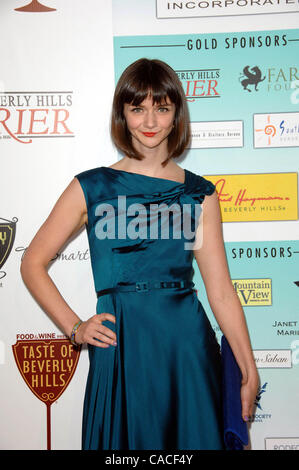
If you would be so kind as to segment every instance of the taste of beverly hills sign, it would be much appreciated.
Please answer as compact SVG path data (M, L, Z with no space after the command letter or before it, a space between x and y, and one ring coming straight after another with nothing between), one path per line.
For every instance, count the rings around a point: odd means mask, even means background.
M55 333L37 335L29 334L18 334L16 343L12 347L15 360L18 368L26 384L38 399L45 403L47 410L47 449L51 450L51 422L50 407L63 393L69 384L73 376L77 366L80 354L80 348L75 348L67 338L56 338Z

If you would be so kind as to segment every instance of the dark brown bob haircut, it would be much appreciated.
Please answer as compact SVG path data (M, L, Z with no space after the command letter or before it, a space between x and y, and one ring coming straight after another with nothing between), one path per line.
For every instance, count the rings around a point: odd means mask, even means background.
M174 126L168 137L168 158L161 163L164 167L169 159L180 156L186 148L190 138L189 115L185 95L180 81L174 70L164 62L156 59L151 60L143 58L136 61L126 68L122 74L117 84L114 95L111 120L111 137L116 147L123 153L131 158L142 160L144 157L133 148L131 135L128 130L123 111L125 103L135 106L139 106L148 96L152 97L153 104L165 104L167 97L175 106L175 113Z

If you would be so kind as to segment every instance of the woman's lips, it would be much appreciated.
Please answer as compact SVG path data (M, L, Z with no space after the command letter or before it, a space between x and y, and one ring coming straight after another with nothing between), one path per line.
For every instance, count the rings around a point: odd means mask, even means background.
M156 135L156 132L143 132L143 136L144 135L147 137L152 137Z

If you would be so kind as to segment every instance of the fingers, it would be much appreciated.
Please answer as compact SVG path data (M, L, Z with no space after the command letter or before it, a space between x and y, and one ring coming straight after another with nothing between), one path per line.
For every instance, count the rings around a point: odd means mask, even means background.
M251 417L253 413L254 403L256 396L256 388L254 385L247 383L248 384L243 384L241 388L241 393L242 413L242 417L245 422L248 422Z
M108 320L114 323L116 323L116 317L113 315L109 313L101 313L103 314L96 315L95 318L100 324L97 328L98 336L95 338L100 339L109 343L115 346L117 343L117 339L116 334L114 331L107 327L102 324L102 321Z
M104 325L102 325L102 321L108 320L115 324L116 322L116 318L114 315L104 312L106 313L97 314L92 317L87 321L83 322L76 334L76 340L79 344L86 343L99 347L106 348L111 345L116 346L117 342L116 333Z
M111 322L116 323L116 319L115 315L108 313L104 312L106 313L97 314L92 317L93 318L97 319L101 319L101 321L106 320L113 321Z
M242 403L242 417L245 422L248 422L252 414L252 410L253 406L249 403L245 401L245 402Z

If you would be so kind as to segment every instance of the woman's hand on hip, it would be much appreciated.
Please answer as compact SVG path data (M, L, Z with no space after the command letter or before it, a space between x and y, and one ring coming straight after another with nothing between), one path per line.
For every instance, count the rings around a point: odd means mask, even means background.
M106 348L112 345L116 346L117 340L115 332L102 324L103 321L108 320L115 324L116 322L116 317L109 313L102 313L100 314L96 314L88 320L83 322L80 326L75 335L75 339L76 343L80 344L87 343L99 347Z

